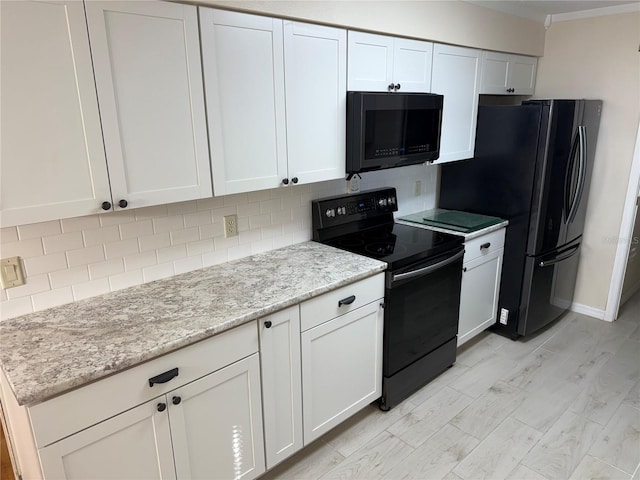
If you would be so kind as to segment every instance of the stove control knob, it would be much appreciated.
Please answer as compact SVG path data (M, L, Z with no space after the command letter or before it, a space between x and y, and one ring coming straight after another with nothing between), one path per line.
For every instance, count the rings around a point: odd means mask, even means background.
M326 212L326 216L330 218L333 217L335 217L335 210L333 209L327 209Z
M346 213L346 207L338 207L337 210L337 214L340 215L345 215Z
M390 205L394 205L396 201L395 197L389 197L388 200L388 204Z
M382 198L378 200L378 203L380 207L383 207L387 205L387 200L386 198Z

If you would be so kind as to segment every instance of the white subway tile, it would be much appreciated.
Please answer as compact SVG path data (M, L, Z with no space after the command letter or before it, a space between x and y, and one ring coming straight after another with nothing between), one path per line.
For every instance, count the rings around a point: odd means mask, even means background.
M247 217L243 218L238 218L238 232L248 231L250 229L249 224L249 219L250 218ZM225 233L224 232L223 230L221 234Z
M24 260L24 264L27 276L37 275L65 269L67 268L67 262L65 253L54 253L52 254L38 257L26 258Z
M259 240L251 243L251 254L255 254L262 253L268 251L273 250L273 243L272 239L262 239L264 240Z
M153 228L152 220L149 219L120 225L120 233L123 240L131 238L134 238L146 235L150 235L154 233Z
M250 243L246 245L241 245L228 248L228 260L231 261L237 259L244 258L252 254Z
M84 242L87 247L114 242L121 240L119 225L111 225L101 228L83 231Z
M102 278L107 277L118 274L124 272L124 263L122 258L115 259L109 260L102 262L89 265L89 269L90 277L93 280L98 278Z
M76 301L108 293L111 291L108 278L105 277L87 282L74 285L72 287L73 296Z
M62 231L65 233L76 232L100 228L100 217L97 215L91 215L89 216L77 217L73 218L63 219L61 221Z
M280 224L276 224L269 227L266 227L262 229L262 238L265 239L277 237L282 235L283 231L282 227Z
M118 210L120 211L111 212L99 215L101 224L103 227L107 226L116 225L133 222L135 221L135 217L134 210Z
M252 216L260 214L260 203L255 202L251 203L244 204L237 207L237 214L239 218L243 218Z
M52 290L34 295L31 297L33 304L34 310L37 311L73 302L74 301L71 287L67 286L62 288Z
M291 209L291 213L293 220L309 218L311 217L311 212L309 208L303 207L296 207Z
M157 250L158 263L162 264L163 263L173 261L180 258L186 257L186 246L183 244L173 246L160 249Z
M302 221L300 220L295 220L288 223L286 223L282 224L283 234L293 233L302 230Z
M282 198L278 198L269 200L260 202L260 213L267 213L276 212L282 210L283 200Z
M82 248L84 247L82 232L71 232L57 235L43 237L42 239L44 247L45 254L49 254Z
M294 244L305 242L311 240L311 231L309 230L304 230L302 231L294 232L293 234L293 238Z
M207 267L227 262L228 260L228 249L221 249L223 250L218 250L211 252L202 254L203 267Z
M125 269L127 271L140 270L145 267L157 264L157 259L156 250L150 251L128 255L124 257Z
M2 258L18 256L25 258L41 256L44 254L44 251L41 238L33 238L35 239L24 240L3 244L0 245L0 254Z
M196 241L200 239L199 231L198 226L174 231L170 233L171 237L171 241L172 245L176 245L183 244L190 242Z
M115 291L134 286L143 284L143 278L142 271L138 270L114 275L109 277L109 280L111 291Z
M292 219L292 214L291 209L284 209L277 212L271 212L271 222L275 225L279 225L290 222Z
M259 228L269 226L271 225L271 218L270 214L263 214L259 215L253 216L249 218L249 224L251 229Z
M293 196L284 197L282 200L282 208L287 209L298 207L302 206L301 195L291 195Z
M227 195L223 197L223 202L225 206L235 206L244 204L248 202L248 197L246 193L241 193L239 194Z
M207 239L223 235L224 233L224 225L220 222L211 224L199 226L200 239Z
M23 315L28 314L33 312L33 307L31 297L22 297L14 300L10 300L0 303L0 320L5 320Z
M188 228L190 227L211 224L212 222L212 214L211 210L204 210L196 212L184 214L184 226Z
M143 278L145 283L153 281L170 277L174 275L174 268L172 262L160 264L143 268Z
M262 233L260 229L255 229L253 230L241 231L238 236L238 241L239 245L249 244L255 241L262 240Z
M104 249L102 245L98 245L90 247L66 252L68 263L70 267L90 264L99 262L105 259L104 253Z
M8 243L17 242L19 239L17 229L17 227L7 227L3 228L0 228L0 243L5 244L3 243Z
M223 197L210 197L212 198L198 199L197 202L197 211L204 210L212 210L216 208L223 207L224 203Z
M104 246L107 259L111 259L121 257L128 255L134 254L139 252L138 238L131 238L129 239L120 241L112 243L108 243Z
M285 234L279 237L276 237L272 239L273 243L273 248L276 249L291 245L293 244L293 234L289 233L290 234Z
M184 202L174 203L167 205L167 215L179 215L181 214L195 212L197 208L196 201L188 201Z
M4 301L8 300L7 293L6 295L6 291L4 288L0 288L0 302L4 302Z
M14 299L50 290L51 287L47 273L38 275L28 276L24 285L19 286L6 289L5 293L8 299Z
M50 273L49 274L52 289L60 288L90 281L89 280L89 274L87 265L81 266Z
M155 233L163 233L184 228L184 219L183 215L174 215L166 217L153 219L153 229Z
M214 238L214 244L216 250L230 248L239 245L238 236L226 238L223 236L218 236Z
M143 252L150 250L155 250L161 248L170 246L171 242L169 233L161 233L147 236L143 236L138 238L139 243L140 251Z
M189 257L174 261L174 270L176 274L180 274L200 269L203 267L201 254L196 256Z
M193 242L187 244L187 255L190 256L199 255L205 253L210 252L214 250L214 243L212 238L208 238Z
M167 215L167 205L158 205L149 207L139 208L134 210L136 222L137 221L162 217Z
M247 193L249 203L265 201L265 200L269 200L271 198L270 191L271 190L259 190L261 191L252 192L248 192L248 195Z
M221 208L217 208L212 211L212 217L214 223L219 222L223 222L223 217L227 215L237 214L237 206L226 206Z
M54 235L62 233L60 221L58 220L53 221L24 225L19 225L17 228L20 240L32 239L50 235Z

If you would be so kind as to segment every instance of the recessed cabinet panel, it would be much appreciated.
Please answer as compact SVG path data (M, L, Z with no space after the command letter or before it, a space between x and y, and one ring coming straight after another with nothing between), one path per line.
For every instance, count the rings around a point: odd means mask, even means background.
M99 213L102 202L111 200L84 12L82 2L71 1L65 2L2 1L0 34L2 82L0 95L2 99L1 117L0 178L0 227Z
M288 175L302 183L308 183L343 178L345 174L346 100L346 30L286 21L284 27L284 38L287 131Z
M484 51L482 55L482 77L480 93L485 94L508 95L532 95L534 92L537 58L533 57L496 52Z
M365 33L353 31L348 31L348 91L387 91L393 74L393 37Z
M434 44L432 92L444 96L440 156L434 163L440 163L468 158L472 158L474 154L481 67L481 51L472 49L438 44Z
M111 185L116 208L120 200L126 199L128 208L201 198L212 195L204 104L196 7L165 2L104 2L92 1L86 3L88 21Z
M529 57L517 57L512 61L511 76L511 84L515 94L523 94L532 95L534 92L536 71L537 61Z
M397 38L394 41L394 66L393 79L394 83L400 85L399 91L406 93L409 92L421 92L426 93L431 92L431 78L432 66L433 44L428 42Z
M282 20L205 8L200 8L200 19L203 63L208 115L212 170L215 196L277 187L287 172Z
M169 417L167 411L159 411L157 406L165 401L164 396L151 401L44 448L39 451L43 473L46 478L71 480L132 478L157 479L176 479L169 425Z

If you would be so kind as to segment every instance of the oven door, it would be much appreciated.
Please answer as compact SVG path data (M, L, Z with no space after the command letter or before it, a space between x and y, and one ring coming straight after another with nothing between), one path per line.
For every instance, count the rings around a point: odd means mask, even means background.
M387 278L385 294L383 371L385 377L389 377L453 338L457 336L464 246L397 271L387 272Z

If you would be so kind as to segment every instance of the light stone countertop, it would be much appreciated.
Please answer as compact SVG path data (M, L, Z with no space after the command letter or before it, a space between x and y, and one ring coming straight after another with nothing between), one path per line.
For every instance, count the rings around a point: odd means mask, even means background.
M226 263L0 322L0 364L20 405L33 404L237 326L385 270L386 263L314 242L305 242Z

